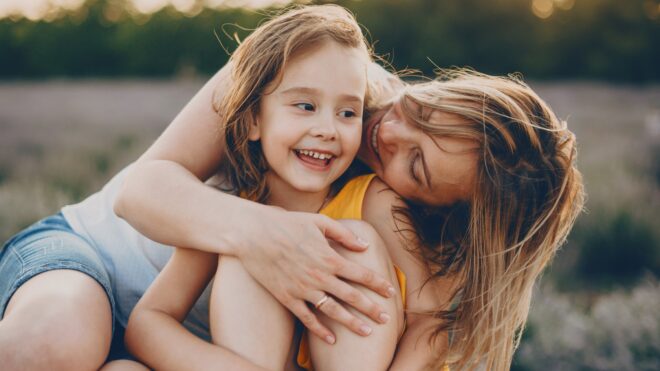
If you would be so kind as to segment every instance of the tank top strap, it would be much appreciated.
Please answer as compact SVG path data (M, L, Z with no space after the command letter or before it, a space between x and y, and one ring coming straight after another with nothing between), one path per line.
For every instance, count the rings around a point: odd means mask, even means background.
M369 185L375 177L375 174L367 174L351 179L339 192L319 213L330 217L334 219L362 219L362 206L365 195Z

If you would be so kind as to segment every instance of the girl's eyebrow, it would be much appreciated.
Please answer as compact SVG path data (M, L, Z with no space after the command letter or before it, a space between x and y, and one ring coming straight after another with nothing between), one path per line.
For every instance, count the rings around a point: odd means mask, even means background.
M291 94L302 93L307 94L320 95L321 93L319 89L308 87L301 87L295 86L297 87L292 87L281 92L280 94L284 94L286 95Z
M279 93L283 95L300 94L304 94L315 95L317 96L322 95L322 91L316 88L308 87L296 86L298 87L292 87L285 90ZM353 101L362 104L363 98L359 96L355 95L347 94L341 94L340 98L345 101Z

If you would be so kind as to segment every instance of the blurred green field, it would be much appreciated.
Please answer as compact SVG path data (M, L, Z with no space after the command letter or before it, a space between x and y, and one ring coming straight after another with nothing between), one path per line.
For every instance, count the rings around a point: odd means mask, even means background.
M587 209L541 284L533 303L529 327L514 366L518 370L551 369L660 369L660 286L657 279L660 270L660 86L628 86L578 82L531 83L576 133L579 144L579 166L584 175L588 196ZM114 174L146 149L202 84L201 80L53 80L42 82L0 82L0 240L4 241L20 229L70 203L80 200L101 187Z

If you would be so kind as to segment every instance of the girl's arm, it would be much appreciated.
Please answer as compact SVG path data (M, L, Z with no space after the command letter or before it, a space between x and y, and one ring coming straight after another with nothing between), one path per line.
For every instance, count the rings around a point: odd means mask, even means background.
M397 346L397 350L389 370L404 371L426 369L428 365L447 350L447 335L442 333L435 343L429 344L430 334L440 323L430 315L420 313L435 311L449 307L455 288L454 281L450 278L425 283L430 274L426 265L417 255L411 241L404 238L409 236L403 235L396 230L407 228L402 221L396 222L392 212L392 206L404 206L399 197L381 181L376 179L371 184L365 197L363 208L363 218L372 225L385 241L392 260L405 274L407 283L406 308L406 328Z
M225 145L220 134L220 119L212 106L215 93L221 94L229 86L231 65L227 65L220 70L191 100L152 146L136 162L127 176L115 204L115 212L144 235L163 244L234 256L240 259L250 274L295 315L314 333L323 338L333 335L309 309L305 302L319 297L321 291L331 294L377 321L383 309L369 299L363 298L355 288L346 289L341 279L357 283L388 297L391 286L386 280L367 269L343 258L329 246L326 238L332 239L353 250L364 250L358 238L336 221L321 215L302 213L289 213L245 200L207 187L203 182L216 172L225 159L224 154ZM362 322L353 315L338 318L334 312L327 314L357 333ZM349 299L361 296L359 301Z
M184 319L214 274L217 263L217 255L190 249L177 248L170 260L131 313L125 335L125 342L129 351L152 369L165 370L202 370L218 368L220 364L224 370L262 370L258 366L223 348L209 343L188 332L181 323Z

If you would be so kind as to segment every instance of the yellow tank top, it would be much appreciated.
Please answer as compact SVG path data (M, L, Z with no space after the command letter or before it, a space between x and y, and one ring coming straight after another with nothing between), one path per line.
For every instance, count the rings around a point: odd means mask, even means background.
M366 192L371 181L375 178L375 174L364 175L359 176L349 181L329 203L318 212L334 219L362 219L362 205Z

